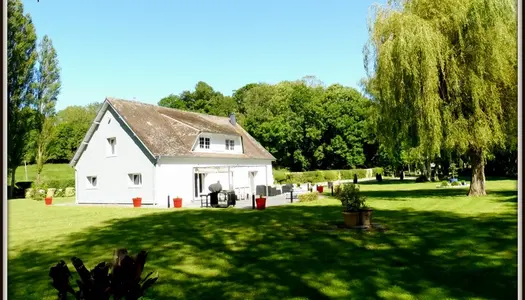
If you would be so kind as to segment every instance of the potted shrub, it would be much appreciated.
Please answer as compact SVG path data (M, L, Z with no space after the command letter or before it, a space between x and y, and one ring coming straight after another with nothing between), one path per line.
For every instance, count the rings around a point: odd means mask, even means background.
M345 183L339 192L338 196L342 204L343 212L343 217L345 225L349 227L354 227L358 226L362 224L361 219L361 215L363 214L368 217L368 221L370 219L371 209L365 207L365 199L359 192L359 188L354 184Z
M176 196L173 200L174 208L181 208L182 206L182 198L181 198L177 196L177 198Z

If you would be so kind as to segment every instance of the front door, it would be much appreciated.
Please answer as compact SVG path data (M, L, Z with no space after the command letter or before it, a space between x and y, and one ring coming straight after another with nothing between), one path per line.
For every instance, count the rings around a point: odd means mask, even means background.
M194 176L194 197L198 200L200 200L200 194L204 193L204 187L205 173L195 173Z

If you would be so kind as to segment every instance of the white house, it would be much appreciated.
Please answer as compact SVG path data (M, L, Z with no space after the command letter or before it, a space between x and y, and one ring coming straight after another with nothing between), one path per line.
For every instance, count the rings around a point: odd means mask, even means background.
M220 182L224 190L234 190L238 196L255 193L257 187L267 191L269 185L273 184L272 162L276 159L237 123L233 114L228 118L195 113L107 97L70 164L75 168L76 200L77 204L132 204L132 198L141 197L143 205L153 205L159 207L168 207L168 198L179 197L183 199L183 206L196 206L200 201L200 195L209 193L208 186L213 183Z

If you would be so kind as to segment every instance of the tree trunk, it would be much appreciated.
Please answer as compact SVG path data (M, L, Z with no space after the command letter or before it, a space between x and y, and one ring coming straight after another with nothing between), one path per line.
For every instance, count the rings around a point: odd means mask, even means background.
M431 163L430 159L426 159L428 160L425 160L425 175L430 182L432 176Z
M486 195L485 184L485 178L484 169L485 163L482 150L474 150L470 153L472 173L470 188L467 196L482 196Z
M15 177L16 167L14 168L12 168L11 175L11 189L10 187L8 198L11 199L13 198L15 186L16 179Z

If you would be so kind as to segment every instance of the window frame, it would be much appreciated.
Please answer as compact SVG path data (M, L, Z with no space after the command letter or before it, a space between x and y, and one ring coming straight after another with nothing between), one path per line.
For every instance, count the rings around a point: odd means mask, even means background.
M86 176L87 183L86 189L97 189L98 187L98 180L97 176ZM93 182L95 183L93 186ZM94 182L93 180L94 178Z
M106 139L107 143L107 154L106 152L107 157L113 157L117 156L117 144L116 137L110 137ZM113 143L111 142L112 140L113 142Z
M199 137L199 149L204 150L210 150L211 148L211 141L210 137Z
M232 139L226 139L225 141L225 145L226 151L234 151L235 149L235 141Z
M142 187L143 184L142 173L128 173L128 186L131 188L138 188ZM138 180L139 182L137 185L135 182L135 176L138 176Z

